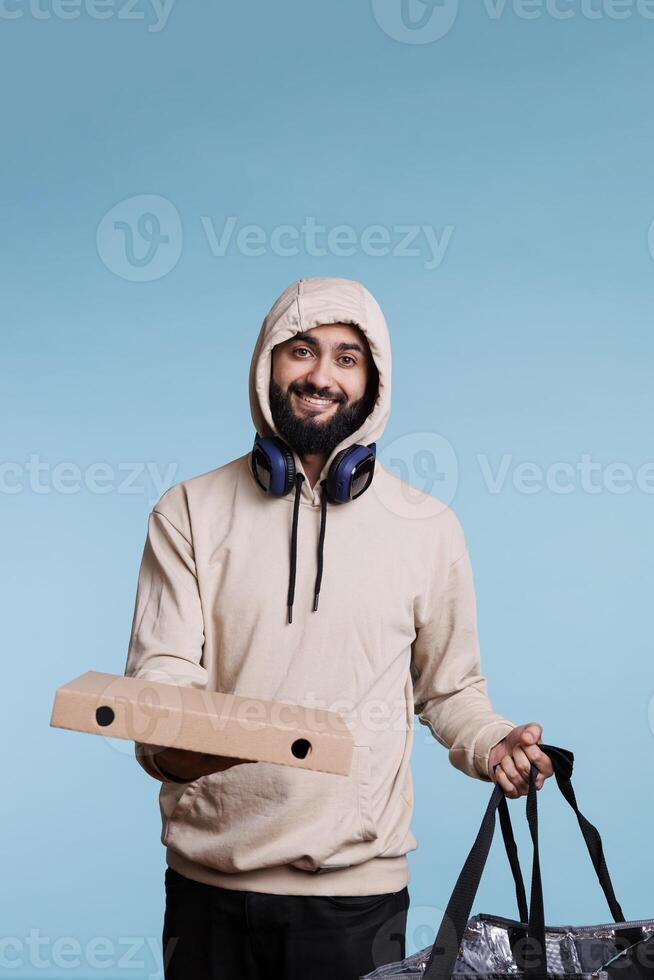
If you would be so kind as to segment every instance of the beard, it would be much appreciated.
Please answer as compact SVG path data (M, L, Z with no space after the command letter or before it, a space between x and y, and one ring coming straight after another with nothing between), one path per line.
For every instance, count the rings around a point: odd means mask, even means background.
M350 403L344 401L345 395L336 396L336 409L327 420L322 421L317 417L300 417L295 414L290 397L292 393L310 395L320 397L320 393L310 386L299 384L291 384L286 392L271 378L269 394L271 413L278 432L284 441L294 449L300 456L314 454L329 455L338 444L361 426L374 407L377 394L377 383L369 383L365 393L360 399Z

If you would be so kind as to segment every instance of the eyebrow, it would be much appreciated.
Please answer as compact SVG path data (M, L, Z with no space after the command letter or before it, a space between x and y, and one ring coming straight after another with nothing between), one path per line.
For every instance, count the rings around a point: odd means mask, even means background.
M357 351L365 357L365 352L361 345L356 342L341 342L331 345L334 352L348 351L350 350ZM288 342L292 343L299 340L315 348L320 348L320 340L305 333L298 333Z

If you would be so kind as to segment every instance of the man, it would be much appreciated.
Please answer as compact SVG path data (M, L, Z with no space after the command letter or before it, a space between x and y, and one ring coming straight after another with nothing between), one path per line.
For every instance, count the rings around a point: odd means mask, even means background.
M411 507L426 505L408 515L401 503L406 485L373 458L390 413L391 351L387 326L376 300L360 283L336 278L307 278L283 291L263 322L250 364L250 405L257 436L251 453L170 488L153 507L139 576L126 675L340 711L355 736L350 777L136 744L137 757L146 771L162 782L160 801L167 866L163 941L167 980L251 978L353 980L380 965L404 957L408 890L407 853L418 846L410 828L413 800L410 762L414 712L448 750L451 764L471 777L499 784L511 798L526 794L531 762L538 770L537 787L553 772L549 759L538 747L540 724L516 725L492 710L480 664L471 566L461 523L448 505L411 487Z

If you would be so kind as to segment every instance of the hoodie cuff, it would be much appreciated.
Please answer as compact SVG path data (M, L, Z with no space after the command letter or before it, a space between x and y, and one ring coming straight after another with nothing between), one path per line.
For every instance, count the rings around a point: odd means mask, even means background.
M483 727L475 738L472 749L475 770L482 781L492 783L488 773L489 758L492 748L505 738L508 733L518 726L510 720L495 722Z

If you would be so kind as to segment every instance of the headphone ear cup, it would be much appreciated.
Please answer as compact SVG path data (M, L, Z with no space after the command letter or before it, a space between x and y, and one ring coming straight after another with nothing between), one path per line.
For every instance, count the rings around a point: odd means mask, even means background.
M339 502L338 486L339 478L339 466L341 462L350 452L353 447L348 447L339 451L332 461L328 472L326 486L328 498L334 502Z
M288 494L294 485L296 472L294 457L291 449L284 441L277 437L272 437L283 455L285 467L285 474L284 495Z
M376 456L376 444L372 443L366 446L359 444L352 445L338 452L330 464L326 482L327 497L334 503L344 503L361 495L371 485ZM368 482L351 497L355 484L353 476L355 469L365 463L365 467L359 472L368 475Z
M257 434L254 443L251 467L256 481L261 488L271 496L286 496L294 486L296 472L295 462L292 450L281 438L276 436L262 437ZM259 466L267 473L265 479L257 473Z

